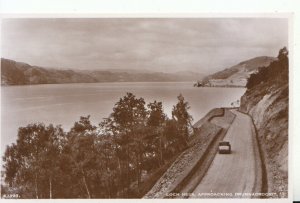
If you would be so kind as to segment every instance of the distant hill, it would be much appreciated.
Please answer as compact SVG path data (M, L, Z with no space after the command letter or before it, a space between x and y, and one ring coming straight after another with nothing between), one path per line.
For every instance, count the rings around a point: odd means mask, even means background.
M215 73L204 78L202 82L204 86L240 86L244 87L247 83L247 79L249 78L252 73L256 72L259 67L266 67L273 61L277 59L273 57L263 56L260 57L252 58L252 59L245 61L242 62L236 65L231 67Z
M192 81L199 80L199 78L203 78L203 75L199 73L191 72L166 73L160 72L151 72L146 69L144 73L142 70L115 70L109 71L109 69L105 70L63 70L52 68L45 68L36 66L32 66L28 64L7 59L1 58L1 85L21 85L44 84L52 84L75 83L86 83L109 82L151 82Z
M6 59L1 59L1 85L19 85L38 84L65 83L88 82L96 82L96 80L90 76L85 74L79 73L72 70L64 70L48 69L30 65L25 63L17 62L12 60Z

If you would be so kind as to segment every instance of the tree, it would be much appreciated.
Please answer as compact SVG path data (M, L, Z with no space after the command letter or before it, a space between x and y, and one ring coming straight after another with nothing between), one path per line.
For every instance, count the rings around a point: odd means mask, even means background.
M281 72L279 80L286 82L288 81L288 77L289 69L288 71L289 65L288 51L286 47L285 47L281 49L280 49L277 59L278 57L281 68Z
M19 128L17 142L7 147L3 157L4 165L4 178L6 183L18 189L22 198L95 198L140 197L140 187L143 170L149 171L163 165L164 161L179 153L184 147L185 138L191 118L187 111L189 108L188 104L180 94L179 101L174 107L172 112L173 118L169 120L163 110L162 103L155 101L147 105L146 110L144 98L137 98L132 93L128 93L116 103L110 116L102 121L98 128L91 123L90 116L82 116L66 134L60 126L55 127L51 124L47 126L42 123L35 123Z
M17 145L13 143L11 146L7 146L5 153L3 157L4 167L5 172L5 177L4 181L8 183L10 187L12 187L15 181L14 181L18 171L19 171L21 166L20 163L20 157L19 157Z
M159 162L161 166L164 162L163 154L164 152L165 144L165 140L163 132L163 129L165 125L166 118L167 118L166 114L164 114L162 104L162 102L153 101L155 102L151 103L150 103L147 105L149 109L149 117L147 123L152 129L152 141L157 142L156 147L158 150L160 160L159 161Z
M280 61L284 61L288 60L288 51L286 47L282 47L284 48L280 49L277 57Z
M9 148L8 146L3 158L6 175L6 180L11 186L14 182L19 187L20 191L24 194L24 198L28 197L32 199L33 195L36 198L52 198L53 185L53 181L57 167L56 167L64 137L64 133L60 126L54 127L51 125L47 127L41 123L31 124L25 127L20 127L18 133L17 144L12 144Z
M95 133L96 127L91 124L90 119L89 121L90 116L85 117L81 116L79 121L75 123L68 134L68 153L71 160L73 168L72 173L73 177L75 177L75 181L77 180L82 183L82 185L86 193L86 198L91 198L92 196L89 186L88 181L89 172L92 173L95 168L95 161L96 157L95 152L95 144L94 142L96 134ZM76 178L79 177L79 180Z
M44 173L46 179L48 179L49 185L45 188L49 187L49 197L51 200L54 196L55 197L53 193L54 181L59 188L58 183L62 177L63 175L60 170L59 166L60 164L60 160L62 153L67 141L67 139L63 130L60 126L54 127L53 125L49 125L46 129L47 133L49 136L47 140L45 140L45 147L41 155L42 158L40 162L42 167L42 168L41 172Z
M145 102L143 98L141 98L137 99L132 93L128 93L116 103L113 109L113 113L110 116L112 123L111 123L115 130L113 131L117 131L121 133L129 134L133 132L133 128L138 125L144 125L147 114L145 107Z
M166 116L163 111L162 102L153 101L155 102L151 103L150 103L147 105L149 109L149 117L147 123L150 126L158 127L163 125L166 119Z
M120 178L118 175L118 163L116 160L116 145L113 140L111 136L103 135L99 135L101 136L97 136L95 141L96 143L96 151L97 157L96 161L97 165L97 168L94 187L97 191L98 197L105 198L112 198L117 192L119 186L120 186L119 182Z
M166 139L166 143L165 158L169 159L173 157L176 154L185 148L185 144L183 144L182 135L181 137L180 132L178 127L178 123L176 120L172 119L167 119L166 121L166 125L164 128L164 132L163 132Z
M174 106L173 107L172 114L172 118L177 121L179 131L180 135L182 138L183 143L187 144L188 136L189 136L188 129L191 125L192 120L193 120L192 116L188 113L188 111L190 108L188 102L185 102L184 98L181 94L177 97L178 99L178 103Z
M112 135L114 139L117 144L117 152L118 160L120 167L120 172L121 174L125 172L127 192L128 196L128 191L131 180L131 175L130 177L131 170L136 170L138 182L139 185L141 172L140 169L141 158L143 151L142 146L143 134L141 130L145 128L146 122L147 112L145 106L145 102L143 98L136 98L132 93L128 93L116 103L110 116L101 123L100 124L103 133L108 135ZM123 167L122 166L121 161L125 163ZM133 153L135 156L133 158Z

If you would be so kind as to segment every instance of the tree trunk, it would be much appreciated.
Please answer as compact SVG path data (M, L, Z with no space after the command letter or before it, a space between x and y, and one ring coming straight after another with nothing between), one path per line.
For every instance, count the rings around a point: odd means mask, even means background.
M137 179L137 183L138 195L140 193L140 189L141 179L141 170L139 162L140 164L141 155L140 157L140 153L139 151L137 158L137 177L138 175Z
M109 167L109 159L107 155L105 155L106 162L105 160L106 165L106 169L108 176L107 184L108 196L109 200L111 197L111 188L110 190L111 182L111 173Z
M160 166L164 165L163 164L163 153L162 140L162 135L160 135L160 145L159 143L160 147L159 145L160 151Z
M129 197L129 193L130 181L130 163L129 150L129 146L127 143L127 185L126 183L127 191L127 197Z
M121 191L121 197L125 196L124 195L124 183L122 179L121 181L122 173L122 169L120 159L118 156L118 161L119 175L119 179L120 181L118 187L121 189L120 193Z
M49 198L52 199L52 178L50 175L49 182Z
M83 177L83 181L87 194L87 195L90 200L91 197L90 192L88 188L85 176L83 169L82 170Z
M118 156L118 163L119 173L121 176L121 167L120 158Z
M35 189L36 199L39 199L38 192L38 188L37 177L37 173L35 176Z
M105 181L107 182L107 186L108 198L111 199L111 193L110 184L110 180L107 180L109 181ZM109 176L109 178L110 178L110 177Z

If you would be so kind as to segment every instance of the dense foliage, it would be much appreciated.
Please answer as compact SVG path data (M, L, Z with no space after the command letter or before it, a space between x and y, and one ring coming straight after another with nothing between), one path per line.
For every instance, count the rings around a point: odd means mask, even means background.
M46 125L38 123L19 128L17 142L7 147L4 157L4 179L7 184L7 188L14 188L22 198L114 198L137 197L143 176L161 167L186 147L188 136L188 129L192 119L188 112L189 106L181 94L178 98L178 102L173 108L171 120L163 111L162 103L155 101L146 105L144 98L137 98L132 93L128 93L116 103L110 116L101 122L98 127L91 124L89 116L80 118L68 132L64 132L61 126Z
M273 82L278 85L282 84L286 84L288 81L288 55L288 51L286 47L285 47L280 50L278 55L277 58L278 60L271 62L270 66L264 67L260 67L256 73L251 74L250 78L248 80L247 84L247 88L250 89L259 84L269 82Z

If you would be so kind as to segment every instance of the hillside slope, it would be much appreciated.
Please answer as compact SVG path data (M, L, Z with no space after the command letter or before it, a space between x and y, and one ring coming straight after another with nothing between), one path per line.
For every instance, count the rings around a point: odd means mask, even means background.
M266 167L267 183L268 192L275 192L278 197L287 197L288 185L288 105L289 97L288 74L288 53L285 48L280 50L277 61L272 62L268 67L261 69L257 73L250 76L247 86L247 91L242 97L240 110L250 114L253 118L254 123L256 127L264 161Z
M6 59L1 59L1 85L16 85L39 84L72 83L81 82L85 82L89 83L98 81L96 79L86 74L76 72L72 70L62 70L48 69L30 65L25 63L17 62L12 60Z
M1 58L1 85L18 85L41 84L51 84L74 83L84 83L107 82L149 82L194 81L204 76L199 73L189 72L167 73L158 72L125 70L121 71L95 70L62 70L45 68L36 66L32 66L28 64Z
M246 86L247 80L253 72L254 73L260 67L264 67L269 65L272 61L276 60L276 58L272 57L263 56L259 57L253 58L252 59L245 61L242 62L236 65L221 71L215 73L204 78L203 81L204 86Z

